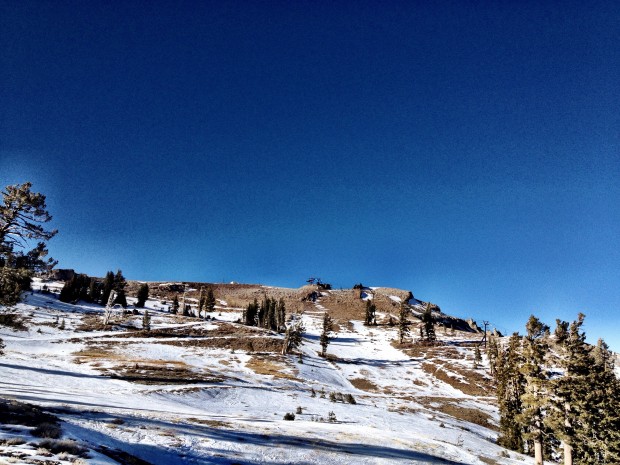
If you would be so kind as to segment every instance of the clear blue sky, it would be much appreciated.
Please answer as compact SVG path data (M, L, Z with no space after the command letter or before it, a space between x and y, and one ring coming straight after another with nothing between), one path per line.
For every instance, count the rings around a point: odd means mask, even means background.
M81 2L1 0L0 5L0 184L33 181L35 190L45 193L59 234L50 242L50 250L62 266L97 275L120 268L129 279L235 281L298 287L313 275L342 288L358 283L409 288L417 298L436 302L448 313L490 321L504 331L522 330L531 312L553 326L556 317L571 320L583 310L589 339L603 338L620 351L620 225L620 2L605 2L396 2L321 1L241 2Z

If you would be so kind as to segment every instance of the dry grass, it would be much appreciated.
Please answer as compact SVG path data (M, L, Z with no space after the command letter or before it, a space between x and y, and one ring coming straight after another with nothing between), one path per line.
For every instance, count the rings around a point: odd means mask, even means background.
M218 420L210 420L194 418L188 418L187 421L198 424L208 426L212 428L232 428L232 425L230 423Z
M278 378L297 380L296 375L298 374L298 370L290 366L287 359L285 359L271 355L255 355L244 365L248 368L261 375L269 375ZM293 374L282 371L286 369L292 369Z
M431 410L440 412L462 421L482 426L493 430L497 429L491 420L491 416L480 410L459 405L458 402L451 399L440 397L420 397L415 399L421 404Z
M460 376L458 377L448 372L444 367L431 363L424 363L422 367L425 372L444 382L454 388L468 395L477 396L487 396L492 395L492 388L488 380L478 373L472 370L468 370L452 365L448 369ZM460 377L463 376L464 380Z
M206 371L194 371L181 362L149 361L145 363L127 364L122 364L112 369L102 369L103 374L115 379L119 379L140 384L145 384L149 385L158 384L191 384L209 382L221 382L223 379Z
M379 387L367 379L365 378L354 378L348 380L355 388L366 391L375 392L379 391Z
M208 348L221 349L237 350L249 352L264 352L279 353L282 348L282 340L275 337L213 337L202 339L192 339L177 341L159 341L160 344L182 347Z

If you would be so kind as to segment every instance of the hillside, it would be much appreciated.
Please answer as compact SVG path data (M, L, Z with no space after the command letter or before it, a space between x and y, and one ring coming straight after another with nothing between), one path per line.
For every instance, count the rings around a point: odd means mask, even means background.
M482 338L467 322L437 312L435 317L445 325L436 327L440 344L428 347L413 342L397 345L397 327L388 325L389 317L397 318L400 299L408 301L414 341L420 305L407 291L384 288L365 288L361 290L318 290L311 285L296 290L243 284L214 285L217 307L203 319L170 314L167 310L174 292L161 283L150 283L153 295L146 306L152 317L152 331L142 331L142 308L134 315L113 315L112 326L102 327L104 309L100 305L62 303L52 294L33 292L16 308L24 324L14 328L0 327L0 335L6 344L5 354L0 360L0 397L14 403L0 403L3 422L0 429L0 463L185 464L342 464L415 463L462 464L530 464L533 460L495 445L498 416L486 368L474 368L473 348ZM306 328L300 354L280 355L283 335L237 323L247 303L265 296L285 299L288 317L302 319ZM31 434L41 414L57 416L62 433L60 439L35 439ZM318 356L321 320L325 311L335 319L337 332L328 347L326 359ZM364 299L372 298L377 306L378 326L363 326ZM15 419L8 413L30 409L38 412L30 423ZM201 283L188 283L187 302L197 299ZM295 413L294 421L283 420L286 413ZM18 403L40 406L41 411Z

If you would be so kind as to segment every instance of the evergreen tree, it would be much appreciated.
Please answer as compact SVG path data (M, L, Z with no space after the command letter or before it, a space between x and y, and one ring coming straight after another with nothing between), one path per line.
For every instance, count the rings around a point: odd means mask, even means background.
M435 322L432 313L430 301L427 305L425 310L422 315L421 319L423 324L425 336L427 342L433 342L436 340L436 336L434 326Z
M114 302L116 304L120 304L123 308L127 308L127 302L125 292L126 285L126 281L123 275L121 270L119 269L114 277L114 290L117 294Z
M407 337L409 333L409 323L407 320L406 312L406 308L401 301L399 315L399 344L403 344L405 337Z
M280 298L277 308L276 313L276 321L277 331L280 332L286 327L286 308L284 299Z
M0 337L0 356L4 355L4 351L5 347L4 341Z
M142 322L143 330L148 331L152 330L151 329L151 317L147 309L146 311L145 309Z
M48 253L45 243L55 235L58 231L44 229L43 225L52 219L47 210L45 195L30 191L31 183L27 182L20 185L8 185L2 193L2 202L0 202L0 305L13 305L20 300L22 291L29 289L33 272L50 271L57 262L52 259L44 260ZM30 250L25 250L36 240L38 244Z
M215 298L213 289L210 286L207 291L207 292L205 300L205 307L206 311L211 312L215 310L216 299Z
M497 340L493 335L489 336L487 351L487 356L489 363L490 370L490 374L496 381L496 361L499 355L499 348Z
M76 274L68 281L66 281L59 295L59 300L63 302L72 303L81 300L87 300L90 282L90 278L84 274Z
M90 302L95 303L99 302L101 298L101 284L96 279L92 278L90 280L87 300Z
M201 287L200 292L200 294L198 306L198 317L200 317L201 311L205 311L206 314L206 292L204 287Z
M577 396L582 397L584 392L587 388L588 377L591 362L589 352L585 343L585 335L580 329L583 323L584 315L580 313L577 320L570 325L570 330L568 323L560 320L556 320L555 336L560 348L560 363L564 370L564 375L554 380L551 384L553 395L551 401L552 408L548 417L547 422L563 443L564 464L573 465L573 453L576 443L576 428L578 423L579 409Z
M564 463L568 465L577 464L603 464L620 463L620 392L618 380L614 375L612 357L602 339L593 350L585 343L585 334L581 329L585 316L580 313L577 319L572 323L562 344L561 363L565 374L553 382L553 408L549 422L563 442Z
M366 309L365 320L364 324L367 325L376 325L376 307L374 303L370 300L366 300Z
M333 321L326 311L324 314L322 332L320 336L320 344L322 349L321 354L322 357L325 357L328 344L332 338L331 333L333 330Z
M106 275L102 284L101 299L101 304L105 306L107 305L111 293L114 289L115 279L114 273L111 271L107 271Z
M147 283L142 283L139 288L137 292L137 298L136 307L143 308L149 296L149 287Z
M179 303L178 296L176 293L175 295L172 302L171 312L174 314L177 314L179 309Z
M259 304L255 298L254 301L248 305L242 316L242 319L245 325L250 326L256 326L259 309Z
M533 451L536 465L543 465L543 450L544 438L549 432L546 427L545 414L548 407L548 373L545 368L545 358L548 348L545 336L549 334L549 328L532 315L526 325L526 334L524 338L522 351L523 363L520 370L525 380L525 389L521 397L522 405L522 413L516 418L523 427L525 440L533 444ZM528 446L528 453L532 452Z
M293 350L298 348L303 342L303 333L305 332L305 328L302 321L299 320L286 328L282 351L282 354L286 355Z
M482 361L482 358L479 346L477 345L475 346L474 357L474 367L475 369L479 367Z
M517 332L510 337L507 349L499 350L495 365L497 389L497 395L500 417L500 433L498 439L498 445L520 452L524 452L524 443L522 435L522 428L517 419L522 412L522 397L525 386L525 379L519 368L523 362L520 350L521 340Z

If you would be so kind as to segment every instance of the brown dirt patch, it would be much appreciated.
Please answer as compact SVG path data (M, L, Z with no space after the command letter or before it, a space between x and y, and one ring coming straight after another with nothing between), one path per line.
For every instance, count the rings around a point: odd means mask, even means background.
M465 380L450 373L444 368L433 363L425 363L421 366L425 372L468 395L477 396L488 396L492 394L492 389L489 381L477 372L456 367L452 365L447 369L463 376Z
M231 428L232 424L227 422L216 420L212 420L193 418L188 418L187 421L198 424L208 426L212 428Z
M296 375L298 374L298 370L290 365L287 359L271 355L255 355L244 365L248 368L261 375L267 375L279 378L297 380ZM292 374L288 372L282 371L287 369L292 371Z
M375 392L379 390L379 387L367 379L365 378L352 378L354 379L349 379L349 382L356 388L362 390L368 391Z
M166 345L172 345L180 347L212 348L234 350L238 350L248 352L264 352L279 353L282 348L282 340L275 337L209 337L202 339L191 339L172 341L159 341L158 343Z
M203 370L199 371L192 370L182 362L162 362L150 361L146 363L124 364L112 369L107 368L101 370L103 374L115 379L119 379L131 382L150 385L157 384L191 384L207 382L221 382L223 379Z
M490 415L483 411L473 408L465 407L450 399L439 397L421 397L416 399L421 404L434 411L438 411L459 420L471 423L494 430L498 429L493 423Z

